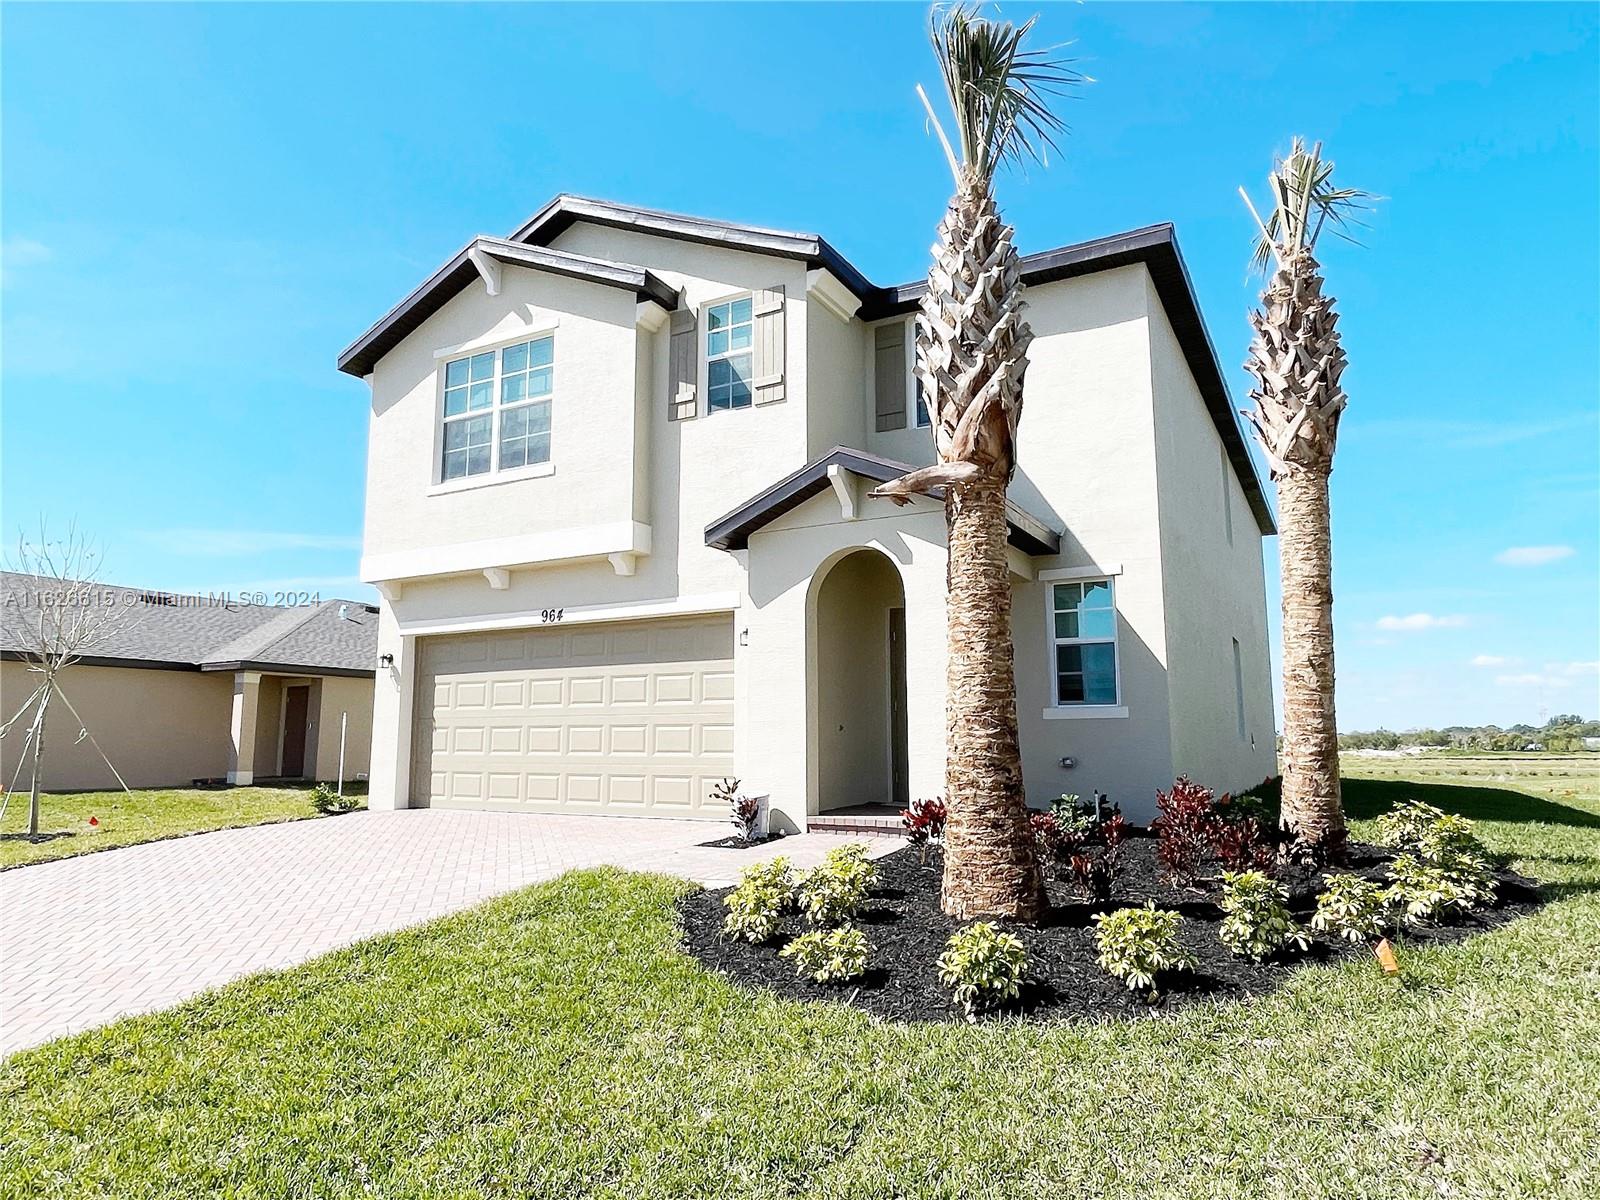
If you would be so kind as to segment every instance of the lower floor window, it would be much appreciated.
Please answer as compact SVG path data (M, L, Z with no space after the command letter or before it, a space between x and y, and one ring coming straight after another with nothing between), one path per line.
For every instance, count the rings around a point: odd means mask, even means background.
M1112 580L1102 579L1051 584L1050 592L1050 615L1054 657L1055 701L1056 705L1118 705L1116 617Z

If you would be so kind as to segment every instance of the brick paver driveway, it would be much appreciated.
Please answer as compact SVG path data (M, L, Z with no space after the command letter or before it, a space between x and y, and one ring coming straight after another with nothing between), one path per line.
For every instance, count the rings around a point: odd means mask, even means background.
M825 834L803 835L752 851L700 848L697 844L724 835L726 827L702 822L597 817L415 810L359 814L210 833L103 852L0 872L0 1054L129 1015L163 1008L247 973L286 967L364 938L435 918L574 868L604 864L680 875L712 886L729 883L748 862L782 852L799 866L811 865L842 838ZM887 852L898 840L877 839L874 851Z

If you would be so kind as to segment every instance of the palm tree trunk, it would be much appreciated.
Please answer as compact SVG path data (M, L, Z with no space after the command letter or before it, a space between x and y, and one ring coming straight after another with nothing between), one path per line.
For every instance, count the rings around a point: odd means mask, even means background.
M1337 855L1346 836L1340 786L1335 705L1335 665L1332 619L1332 592L1329 470L1304 468L1286 472L1278 482L1284 685L1282 823L1296 841Z
M942 911L958 919L986 916L1035 921L1045 909L1044 891L1027 819L1017 728L1011 620L1011 585L1006 553L1005 478L991 475L952 492L946 499L948 537L947 791L949 801Z

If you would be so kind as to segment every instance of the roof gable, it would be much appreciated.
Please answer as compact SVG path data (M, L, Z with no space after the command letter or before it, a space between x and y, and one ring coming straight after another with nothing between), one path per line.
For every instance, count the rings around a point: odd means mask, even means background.
M467 244L339 355L338 369L359 378L368 374L380 359L482 275L476 257L633 292L638 300L654 302L669 313L678 306L678 291L642 267L479 235Z
M578 221L639 231L662 237L794 259L828 270L861 300L860 320L873 321L914 313L927 287L923 280L883 288L874 284L819 235L712 220L563 193L559 194L504 239L480 237L466 247L339 356L339 369L358 377L368 374L377 360L478 275L469 255L474 248L509 262L514 250L556 257L517 263L570 274L583 269L593 281L635 287L641 297L675 308L678 295L644 268L550 250L549 243ZM1271 506L1242 430L1170 222L1022 257L1020 267L1024 286L1037 286L1139 263L1148 270L1189 369L1241 483L1260 530L1265 536L1277 532Z
M875 482L889 482L914 469L910 464L900 463L858 450L837 447L779 480L707 527L705 539L708 546L729 551L747 548L750 534L831 487L827 470L834 465ZM1029 555L1048 555L1060 552L1060 534L1007 499L1008 542ZM942 489L934 489L929 498L942 499Z

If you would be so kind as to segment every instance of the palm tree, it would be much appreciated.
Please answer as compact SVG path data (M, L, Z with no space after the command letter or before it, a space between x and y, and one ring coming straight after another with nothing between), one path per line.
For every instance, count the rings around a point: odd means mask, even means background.
M1044 911L1044 891L1027 819L1017 731L1005 498L1015 466L1015 445L1031 333L1025 320L1013 230L1001 221L992 188L1000 165L1040 161L1065 127L1049 107L1049 99L1083 78L1050 51L1027 48L1034 19L1019 25L981 17L976 7L961 5L933 13L930 33L959 137L959 158L922 91L918 88L952 171L956 188L940 226L916 335L916 373L930 410L937 462L873 490L905 504L911 495L943 491L948 534L947 823L942 907L961 920L982 915L1033 921Z
M1355 211L1367 207L1368 193L1333 185L1334 164L1322 158L1320 142L1310 149L1297 137L1288 155L1277 162L1269 178L1273 201L1265 222L1240 188L1260 232L1252 264L1269 275L1260 306L1251 316L1254 335L1246 368L1257 380L1250 393L1254 408L1243 412L1254 428L1278 488L1283 649L1282 823L1295 844L1320 856L1339 856L1346 836L1339 777L1335 696L1329 484L1340 417L1348 399L1339 382L1347 360L1339 336L1333 297L1326 295L1315 247L1325 229L1344 236Z

